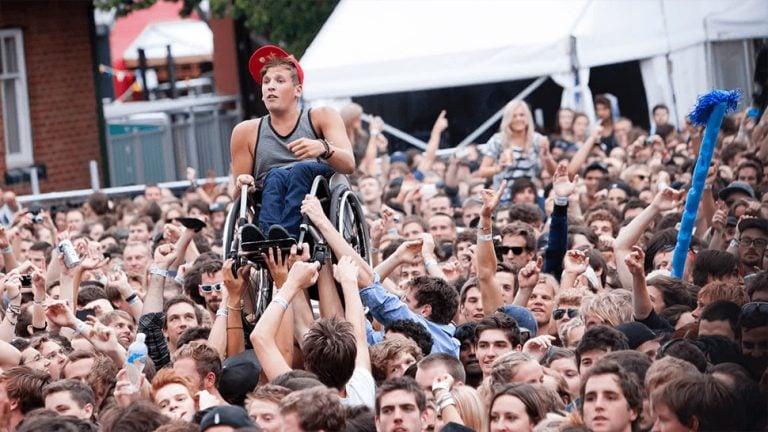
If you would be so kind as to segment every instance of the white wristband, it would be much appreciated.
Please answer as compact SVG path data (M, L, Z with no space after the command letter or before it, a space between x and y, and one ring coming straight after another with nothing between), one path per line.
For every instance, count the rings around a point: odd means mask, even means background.
M554 199L555 204L560 206L564 206L568 204L568 198L566 197L557 197L557 195Z

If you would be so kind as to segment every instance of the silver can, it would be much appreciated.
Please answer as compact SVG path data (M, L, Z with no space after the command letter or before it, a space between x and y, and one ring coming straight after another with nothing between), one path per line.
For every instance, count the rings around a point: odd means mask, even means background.
M58 247L60 253L63 257L65 266L69 269L73 268L80 264L80 259L71 241L67 239L61 241Z

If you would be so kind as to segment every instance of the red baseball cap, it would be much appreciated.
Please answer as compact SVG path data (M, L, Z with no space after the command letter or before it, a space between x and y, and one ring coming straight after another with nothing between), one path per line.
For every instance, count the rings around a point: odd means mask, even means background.
M249 70L252 76L257 83L261 84L261 72L264 66L270 61L275 58L285 58L291 61L296 68L299 81L300 84L303 84L304 73L297 60L279 47L272 45L268 45L260 48L254 52L249 61Z

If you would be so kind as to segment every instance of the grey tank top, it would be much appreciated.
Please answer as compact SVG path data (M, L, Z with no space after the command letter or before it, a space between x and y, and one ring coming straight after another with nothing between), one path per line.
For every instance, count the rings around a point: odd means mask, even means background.
M313 126L310 119L310 110L301 110L298 121L293 130L286 136L282 136L272 127L271 118L267 115L261 118L256 143L256 153L253 168L253 177L258 181L262 181L269 170L291 166L299 161L293 153L287 149L287 145L300 138L316 139L320 138Z

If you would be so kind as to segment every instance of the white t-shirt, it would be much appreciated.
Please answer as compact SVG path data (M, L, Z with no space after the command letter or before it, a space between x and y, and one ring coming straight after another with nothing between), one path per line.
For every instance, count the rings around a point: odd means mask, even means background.
M372 409L375 407L375 395L376 391L375 382L370 371L363 368L356 368L352 376L345 386L347 397L341 400L344 406L352 406L365 405Z

